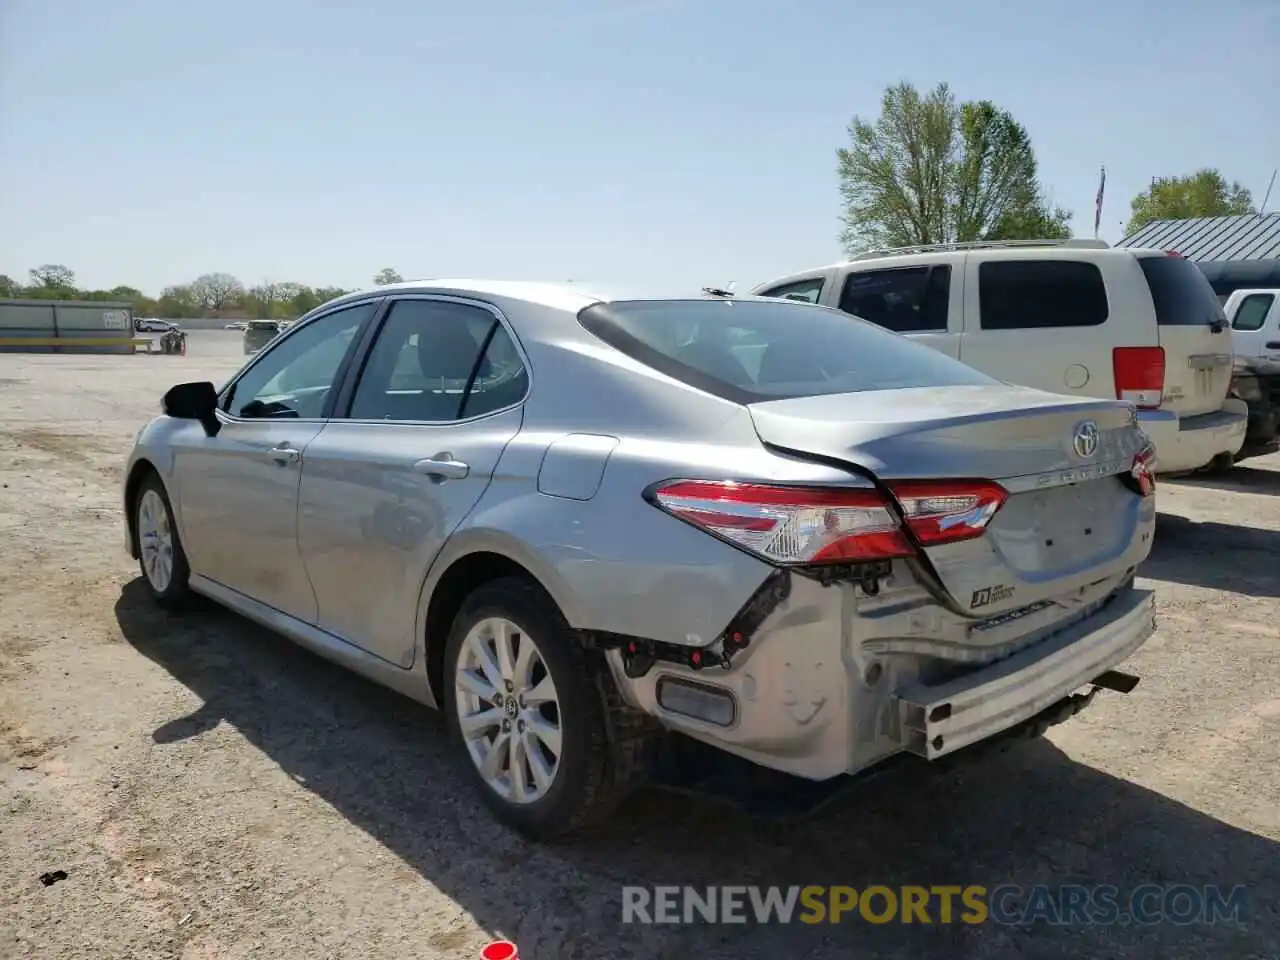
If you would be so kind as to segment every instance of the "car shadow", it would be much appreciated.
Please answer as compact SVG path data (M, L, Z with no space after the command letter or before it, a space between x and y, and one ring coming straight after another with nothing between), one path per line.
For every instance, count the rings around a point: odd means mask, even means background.
M1215 522L1200 522L1175 514L1159 513L1151 554L1138 569L1139 575L1157 580L1221 590L1258 597L1280 597L1280 565L1274 561L1280 554L1280 531Z
M1168 481L1183 486L1216 489L1228 492L1239 492L1280 496L1280 470L1261 469L1256 467L1236 465L1226 472L1221 474L1210 473L1198 474Z
M294 779L444 892L486 930L512 933L529 960L595 957L947 957L970 956L1084 957L1263 956L1280 950L1280 845L1072 760L1045 739L988 751L979 762L905 766L901 774L873 781L805 821L779 826L753 820L724 805L656 791L637 796L606 829L573 846L538 847L494 828L455 763L435 713L342 670L223 609L205 603L178 617L157 610L138 579L125 587L114 609L126 641L199 697L203 704L189 716L172 718L151 735L161 745L196 736L224 720ZM1196 926L970 926L960 923L872 924L847 916L841 924L623 926L622 885L800 885L1032 885L1113 884L1123 895L1146 883L1247 886L1246 922ZM528 882L502 884L502 897L494 897L492 877L522 870Z

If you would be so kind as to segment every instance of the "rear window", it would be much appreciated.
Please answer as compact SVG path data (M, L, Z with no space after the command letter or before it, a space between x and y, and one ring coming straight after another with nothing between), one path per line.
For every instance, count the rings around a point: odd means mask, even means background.
M1243 331L1256 331L1262 329L1275 297L1271 294L1251 294L1242 299L1236 311L1232 324L1233 329Z
M579 321L590 332L627 355L675 379L732 402L743 403L808 396L906 388L993 384L997 381L941 353L833 309L779 300L723 300L628 301L593 305L580 312Z
M1167 256L1138 257L1140 266L1146 278L1152 297L1158 324L1162 326L1200 326L1225 323L1225 317L1221 304L1211 285L1195 265L1182 257Z
M1107 296L1101 273L1095 264L1083 261L1056 260L997 260L980 263L979 270L980 323L983 330L1000 330L1085 327L1099 325L1106 321L1109 311Z
M248 324L248 329L259 331L278 332L279 328L276 323L268 321L255 321Z

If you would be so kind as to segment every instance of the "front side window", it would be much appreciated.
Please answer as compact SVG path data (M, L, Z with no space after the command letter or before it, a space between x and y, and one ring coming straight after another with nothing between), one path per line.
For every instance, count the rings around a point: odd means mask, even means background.
M855 272L847 277L841 294L840 309L892 331L900 333L947 331L948 326L948 311L950 286L950 268L947 264Z
M363 303L330 313L309 322L276 343L234 383L223 401L223 409L233 416L244 418L282 417L312 419L321 418L338 374L360 328L374 313L375 303Z
M832 309L778 300L653 300L594 304L579 313L579 321L588 331L625 354L677 380L733 402L746 403L796 397L906 388L992 384L997 381L938 351Z
M1248 331L1256 331L1262 329L1268 314L1274 301L1274 294L1252 294L1243 298L1236 312L1232 325L1233 330Z
M825 282L825 278L819 277L795 282L776 287L762 292L760 296L781 298L809 303L817 303L820 298Z
M437 300L404 300L396 302L379 332L356 387L349 414L352 419L430 422L445 422L483 415L519 403L527 388L527 373L508 331L492 312L479 306Z
M1083 261L1025 260L999 260L981 263L979 267L979 289L981 328L985 330L1004 330L1095 326L1105 322L1110 311L1101 272L1095 264Z

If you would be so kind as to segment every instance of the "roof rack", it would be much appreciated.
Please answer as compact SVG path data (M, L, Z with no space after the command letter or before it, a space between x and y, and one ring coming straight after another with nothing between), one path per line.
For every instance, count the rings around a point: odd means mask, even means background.
M982 249L1033 247L1062 247L1082 249L1110 249L1110 245L1103 240L1081 239L1072 238L1065 240L993 240L913 245L898 247L874 249L860 252L850 257L849 262L873 258L918 253L960 251Z

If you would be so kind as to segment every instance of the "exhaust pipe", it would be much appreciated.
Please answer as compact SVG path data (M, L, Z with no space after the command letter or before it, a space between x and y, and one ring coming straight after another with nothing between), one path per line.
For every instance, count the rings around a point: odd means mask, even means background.
M1109 690L1123 694L1128 694L1137 686L1140 680L1138 676L1114 670L1108 670L1093 679L1090 683L1096 687Z

